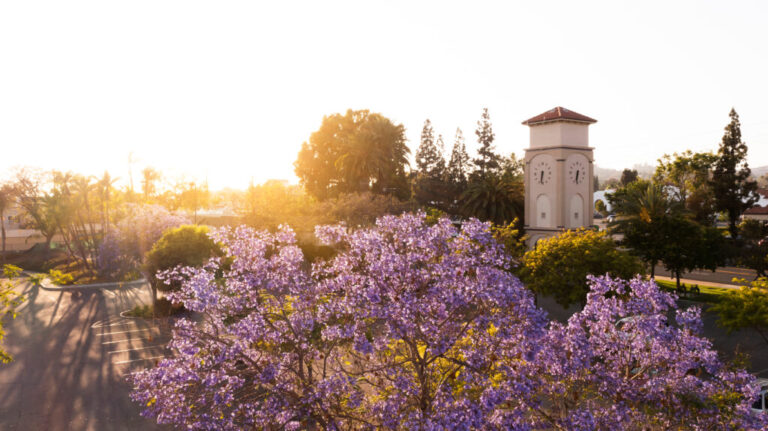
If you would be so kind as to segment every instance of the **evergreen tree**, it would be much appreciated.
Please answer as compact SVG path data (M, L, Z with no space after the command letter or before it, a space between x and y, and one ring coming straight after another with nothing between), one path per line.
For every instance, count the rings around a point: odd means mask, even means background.
M621 175L620 182L622 186L626 186L631 183L637 180L639 175L637 170L631 169L624 169Z
M473 160L476 167L475 173L485 179L488 174L493 172L498 169L500 165L499 161L499 157L495 152L493 142L495 138L487 108L484 108L481 118L477 124L477 128L475 132L477 136L480 147L478 150L478 157Z
M466 147L463 134L460 128L457 128L454 142L449 163L447 169L447 176L450 183L454 185L461 186L465 185L466 183L470 160L466 150Z
M434 136L434 131L431 124L431 120L427 119L424 124L421 135L421 141L416 154L416 161L418 172L420 175L432 178L441 178L445 165L443 157L436 144ZM443 142L440 136L438 143Z
M437 152L439 156L435 167L435 171L436 177L440 178L441 180L445 180L446 172L445 147L444 141L442 135L438 133L438 137L435 145Z
M738 234L737 222L743 211L751 207L758 199L756 191L757 183L749 178L751 173L746 160L747 146L742 140L738 114L733 108L729 114L731 121L726 127L718 152L718 156L714 169L712 183L714 193L716 210L726 212L729 220L729 231L734 239Z
M435 141L434 132L430 120L426 119L421 136L421 142L416 154L416 160L418 171L413 186L413 190L416 201L423 205L443 210L447 210L452 201L448 185L445 180L446 163L443 154L443 140L440 134Z

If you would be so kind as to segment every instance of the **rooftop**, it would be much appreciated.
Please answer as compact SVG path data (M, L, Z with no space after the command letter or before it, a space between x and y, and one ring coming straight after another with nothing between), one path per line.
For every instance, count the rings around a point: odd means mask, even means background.
M597 122L597 120L591 118L559 106L526 120L521 124L530 126L549 122L562 121L568 121L591 124Z

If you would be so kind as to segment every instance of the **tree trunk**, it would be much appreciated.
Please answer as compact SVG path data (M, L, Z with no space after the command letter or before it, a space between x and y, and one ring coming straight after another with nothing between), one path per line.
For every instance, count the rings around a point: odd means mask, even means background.
M675 271L676 281L676 285L677 289L680 289L680 275L681 277L680 271Z
M650 278L655 280L655 268L656 262L654 261L655 262L651 262L650 269Z

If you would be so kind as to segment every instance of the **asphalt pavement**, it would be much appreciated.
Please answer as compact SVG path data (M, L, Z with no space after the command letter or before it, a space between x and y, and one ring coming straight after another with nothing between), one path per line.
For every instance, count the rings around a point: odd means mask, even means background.
M756 278L756 272L750 269L735 267L719 267L715 272L706 270L696 270L681 274L681 278L689 280L722 284L735 285L734 278L741 279L745 279L750 282ZM655 274L667 277L674 278L674 276L662 266L656 266L655 270Z
M119 313L136 305L149 304L151 296L148 286L113 289L89 289L77 292L45 290L25 282L16 289L27 297L14 320L4 319L7 336L4 342L5 349L15 357L11 364L0 364L0 430L145 430L162 429L151 420L140 417L140 407L129 400L130 387L125 380L126 374L133 370L150 366L168 353L164 347L169 338L170 324L167 320L121 318Z

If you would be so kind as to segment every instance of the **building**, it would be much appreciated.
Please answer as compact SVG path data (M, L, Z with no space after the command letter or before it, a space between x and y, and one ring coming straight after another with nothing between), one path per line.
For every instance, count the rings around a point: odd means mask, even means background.
M530 127L530 146L525 151L525 229L529 237L529 246L533 245L540 239L556 235L563 230L593 225L593 148L589 147L588 136L588 125L596 123L594 119L561 107L558 107L531 118L521 123Z
M763 221L768 221L768 189L761 188L757 190L758 195L759 199L752 208L746 209L742 215L742 219L751 219Z

